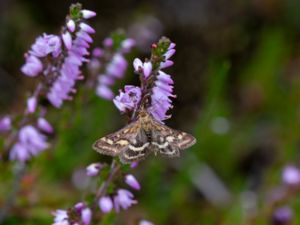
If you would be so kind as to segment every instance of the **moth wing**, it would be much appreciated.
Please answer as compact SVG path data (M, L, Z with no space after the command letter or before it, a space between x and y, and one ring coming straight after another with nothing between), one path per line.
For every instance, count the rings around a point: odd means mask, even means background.
M152 145L154 149L154 151L158 152L163 155L169 157L178 157L180 154L180 150L182 150L186 149L190 147L196 143L196 140L192 135L185 132L173 129L167 126L162 124L157 121L153 120L152 142Z
M139 161L146 158L149 154L150 153L150 149L149 148L150 144L148 141L147 135L143 129L138 129L137 132L137 134L134 139L130 140L129 143L128 148L124 149L120 155L120 158L121 162L125 163L129 163L137 161Z
M110 134L97 140L96 141L93 145L93 149L100 153L105 155L116 156L120 154L121 152L126 150L131 142L135 139L137 134L136 130L140 129L139 128L139 123L136 121L129 124L120 130L116 132Z

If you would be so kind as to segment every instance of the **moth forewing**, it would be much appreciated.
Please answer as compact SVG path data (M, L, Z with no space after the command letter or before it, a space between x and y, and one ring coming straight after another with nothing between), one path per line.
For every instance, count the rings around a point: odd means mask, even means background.
M135 139L136 134L137 124L136 122L133 122L128 125L122 129L114 133L108 135L97 140L93 145L93 149L102 154L113 156L119 155L122 151L126 150L128 147L131 141Z
M196 139L191 135L187 133L179 131L178 135L177 136L177 143L178 147L182 150L186 149L190 147L196 143Z

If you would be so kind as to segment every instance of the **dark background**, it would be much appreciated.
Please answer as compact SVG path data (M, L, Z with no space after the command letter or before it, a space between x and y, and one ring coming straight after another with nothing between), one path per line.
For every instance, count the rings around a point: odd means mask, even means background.
M183 153L181 158L172 160L150 157L132 172L141 181L142 191L135 193L140 203L119 216L116 224L137 224L138 219L145 218L158 225L239 224L269 224L272 210L268 204L268 197L272 190L281 184L281 171L286 164L299 162L300 76L300 2L296 0L275 0L229 1L221 0L133 1L128 0L92 1L82 1L84 8L96 11L98 16L90 21L96 31L94 46L101 46L102 39L120 27L131 37L137 39L137 47L128 59L148 57L151 44L163 34L176 43L175 65L165 71L175 79L175 92L177 96L168 125L193 133L197 139L197 144ZM51 141L53 148L37 157L30 163L15 206L11 211L6 224L49 224L52 220L51 211L71 206L82 198L86 187L82 175L85 166L95 161L110 160L95 153L90 147L95 139L119 128L125 124L112 103L95 97L85 104L78 94L73 102L66 103L61 110L52 109L48 120L54 124L56 132ZM36 80L21 75L20 67L24 62L23 55L40 33L58 33L68 11L70 1L0 1L0 114L16 113L24 107L26 97L32 92ZM12 166L6 164L1 166L0 204L11 186ZM295 197L291 201L281 203L291 205L295 213L294 224L299 224L300 218L297 212L300 208L300 201ZM126 78L116 89L127 83L138 83L130 62Z

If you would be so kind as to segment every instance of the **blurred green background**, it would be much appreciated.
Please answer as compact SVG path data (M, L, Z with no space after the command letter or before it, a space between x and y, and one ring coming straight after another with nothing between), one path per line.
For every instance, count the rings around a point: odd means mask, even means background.
M94 46L101 46L102 40L114 30L122 27L129 36L137 40L137 49L128 56L129 66L126 78L115 86L116 90L127 84L135 84L139 81L133 73L131 62L134 57L148 57L151 43L158 40L163 34L176 43L175 65L165 71L175 79L175 92L177 96L171 119L166 122L172 127L190 132L196 136L197 144L183 153L181 158L169 160L151 156L132 171L141 183L143 189L135 194L139 204L119 214L112 224L136 225L142 217L160 225L207 225L270 224L271 210L268 204L268 197L272 190L281 185L281 169L288 163L299 163L300 73L300 0L253 0L247 1L204 0L152 1L116 0L104 1L88 0L81 2L85 8L96 11L98 15L91 23L97 31ZM66 208L83 199L89 181L84 178L84 169L88 164L98 161L110 161L110 157L103 157L91 149L91 144L99 137L122 127L125 123L112 103L98 98L91 92L83 95L79 91L73 102L66 103L63 108L50 110L48 118L55 128L55 134L50 140L53 147L31 161L21 184L17 199L4 224L50 224L52 220L51 211L60 208ZM25 98L29 95L35 84L34 79L23 76L18 70L24 61L23 55L37 36L43 33L58 33L67 13L71 1L41 1L1 0L0 8L0 114L15 113L24 107ZM0 163L0 208L11 189L14 166L8 163ZM291 201L281 203L290 205L294 211L293 225L300 224L300 201L296 195ZM108 224L111 219L109 215L102 224ZM120 181L120 187L127 187ZM84 96L89 95L87 102Z

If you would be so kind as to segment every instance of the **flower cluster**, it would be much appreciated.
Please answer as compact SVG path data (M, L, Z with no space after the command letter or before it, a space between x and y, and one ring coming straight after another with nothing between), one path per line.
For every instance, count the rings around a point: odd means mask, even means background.
M0 133L9 131L11 128L11 118L9 116L5 116L1 118L0 121Z
M168 67L173 66L173 61L170 60L170 58L175 52L175 44L170 42L167 38L162 38L158 43L152 45L152 52L151 59L144 62L137 58L134 60L133 65L135 72L140 75L142 83L140 88L132 86L126 86L124 92L120 90L120 94L113 99L114 103L119 110L124 113L128 110L132 110L137 109L143 104L149 104L145 106L150 114L151 113L154 118L161 122L171 117L166 113L172 106L172 102L171 98L177 97L173 93L173 83L172 77L161 70ZM150 94L151 96L150 104L140 101L146 99L145 97Z
M79 204L78 202L75 206L68 210L57 210L53 213L54 217L54 221L53 225L71 225L78 224L89 225L91 222L92 216L92 212L90 208L88 208L86 204L81 202Z
M111 88L115 81L124 77L128 64L124 56L127 53L131 50L135 43L133 39L121 37L122 39L121 41L116 38L110 37L103 40L103 48L95 48L93 52L93 57L90 62L90 69L95 71L97 79L96 84L96 93L98 96L108 100L114 99L114 94ZM121 34L115 34L112 36L118 36L119 39Z
M93 41L90 35L91 34L95 33L95 30L84 21L96 15L96 13L88 10L81 10L81 5L75 4L70 9L70 14L67 19L66 26L62 28L63 32L60 36L51 34L44 34L36 39L35 43L31 46L31 50L25 55L26 59L26 63L22 66L21 70L25 75L32 76L36 76L42 72L46 78L47 82L51 87L47 95L48 100L50 101L52 105L58 108L62 105L63 101L71 99L70 94L75 92L74 86L77 80L83 79L80 69L83 63L87 61L85 56L89 55L88 49Z
M47 96L50 102L56 107L60 107L64 100L70 99L69 94L70 92L74 92L74 87L76 80L79 80L83 78L81 75L80 66L87 60L83 57L89 54L87 49L92 41L91 36L90 38L89 33L94 33L94 31L91 27L84 23L79 24L84 26L79 26L79 30L76 34L76 37L73 42L70 34L68 31L64 34L63 38L65 45L68 50L67 57L66 57L62 66L60 70L60 76L56 80Z
M22 127L19 132L18 135L18 139L17 143L14 144L10 152L10 159L12 160L25 161L36 155L47 148L49 146L47 142L46 141L46 136L45 136L38 131L34 126L30 125L25 125L27 126Z
M41 60L50 54L51 54L53 58L57 58L61 53L61 40L59 36L55 35L51 35L43 34L43 35L37 38L35 42L31 47L31 49L26 55L25 53L26 62L21 68L21 70L25 75L33 77L36 76L42 72L44 68L44 66Z
M13 134L14 139L10 145L11 149L8 156L12 160L25 161L36 155L48 147L47 138L46 134L54 133L51 124L45 118L46 109L41 107L41 110L37 110L40 96L46 92L46 96L52 105L60 108L64 100L70 99L70 93L75 92L74 88L76 80L82 79L80 68L87 60L85 57L89 54L88 49L93 40L89 34L96 33L92 27L85 23L85 20L95 16L95 12L88 10L82 10L80 4L75 4L70 7L70 13L67 17L66 26L62 27L62 35L44 34L38 37L32 45L29 51L25 54L26 62L20 69L25 75L33 77L43 74L45 76L37 86L32 96L27 99L27 105L22 119L17 128L18 131L15 136ZM12 121L9 117L5 117L0 120L0 131L4 132L10 130Z
M133 198L133 194L129 191L125 189L118 189L113 197L111 197L107 195L101 196L98 200L98 204L100 209L103 213L107 213L111 211L112 211L113 207L117 213L118 211L119 213L120 209L127 209L134 204L138 202ZM105 165L103 165L99 163L91 163L86 169L86 174L89 176L94 176L99 175L99 174L104 166ZM140 190L141 187L139 183L135 177L131 174L127 174L125 177L125 183L135 190Z

